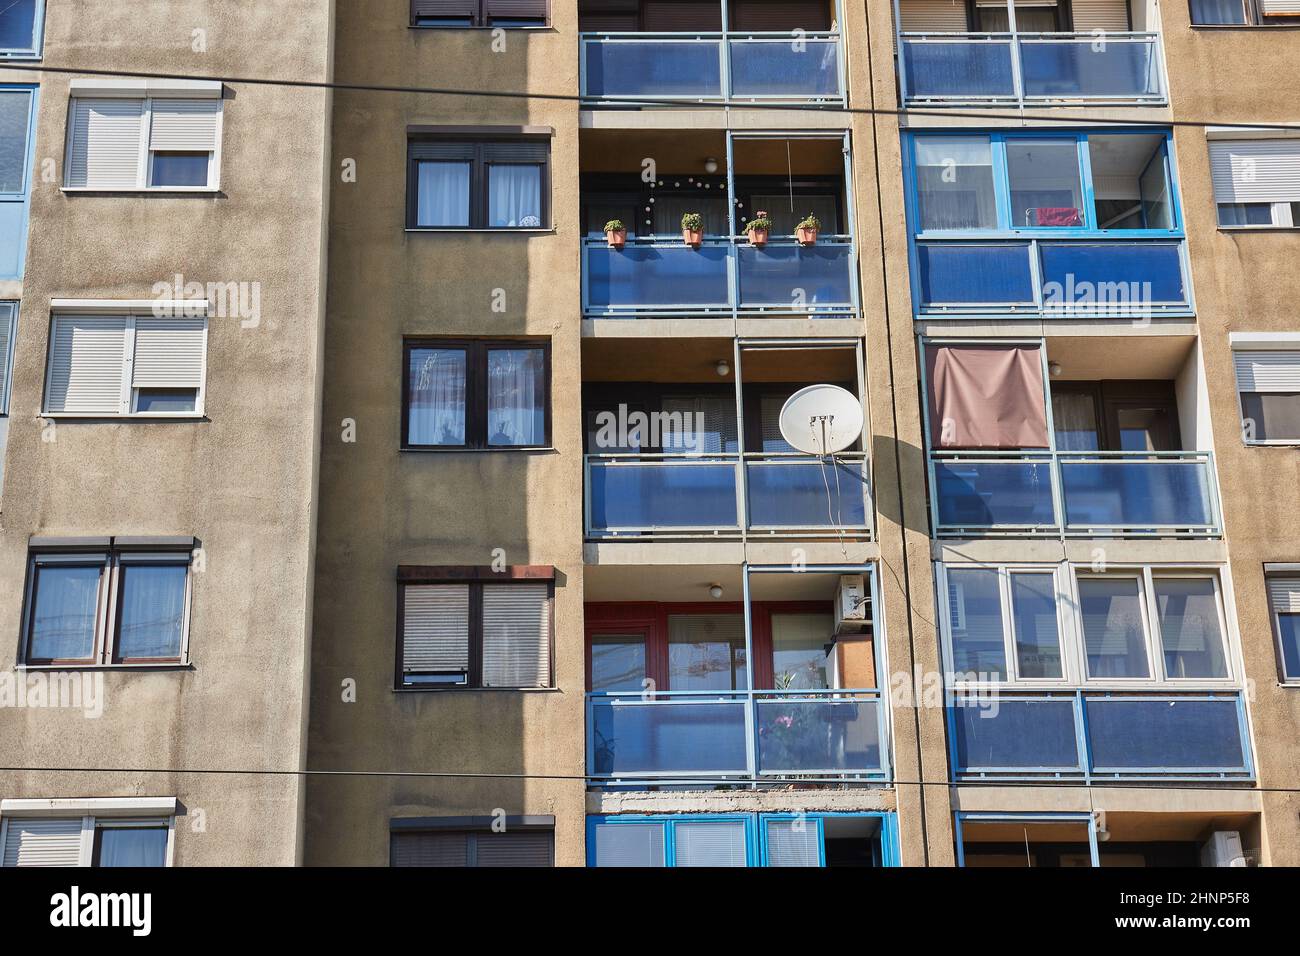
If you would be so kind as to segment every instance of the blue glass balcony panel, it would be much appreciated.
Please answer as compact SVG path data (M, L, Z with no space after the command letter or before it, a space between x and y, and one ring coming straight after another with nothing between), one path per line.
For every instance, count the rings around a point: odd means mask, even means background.
M849 699L822 697L759 699L755 704L758 729L758 760L760 773L843 773L883 771L879 716L880 701L876 698Z
M1074 698L1034 699L1003 698L955 704L951 709L957 769L961 771L976 770L1081 771L1077 742Z
M868 522L867 489L867 465L865 461L822 462L791 459L746 462L748 487L748 518L751 528L865 528Z
M902 40L902 63L908 98L939 98L1014 98L1015 89L1010 40L1005 38L962 41Z
M648 702L622 699L606 700L597 698L592 701L591 773L601 776L747 774L745 706L741 700L702 701L667 699Z
M631 39L588 40L584 45L585 84L584 95L593 97L700 98L721 98L720 39L705 40Z
M936 460L934 464L939 525L947 527L1038 526L1055 526L1051 465L1047 460L1023 461Z
M921 307L935 307L949 305L1033 305L1034 292L1030 258L1027 244L917 243L916 250L919 270Z
M1235 697L1208 699L1157 698L1153 699L1092 697L1085 700L1092 765L1097 773L1184 770L1203 772L1247 770L1247 761L1243 749L1238 702Z
M837 98L841 95L838 56L839 45L837 39L784 38L777 40L730 40L732 95L741 98L800 99L820 99Z
M726 244L706 244L696 249L677 243L629 243L621 251L594 244L584 246L588 302L593 309L683 309L692 307L725 308L729 306L728 273L728 248Z
M801 311L807 308L851 308L853 298L851 274L852 252L849 243L822 242L812 246L802 246L792 243L769 243L762 247L743 245L737 246L741 308L781 308Z
M1075 40L1021 39L1020 52L1025 96L1049 98L1068 97L1087 97L1120 99L1157 99L1163 96L1159 58L1154 38L1122 39L1106 36Z
M1108 241L1093 243L1042 243L1039 248L1042 272L1044 308L1063 307L1130 312L1157 305L1180 305L1188 302L1179 242L1135 242Z
M734 529L738 527L736 500L736 465L730 461L608 461L592 460L589 467L590 531L674 529Z
M1144 528L1149 527L1213 527L1215 523L1209 462L1148 459L1127 461L1061 461L1061 471L1067 526Z

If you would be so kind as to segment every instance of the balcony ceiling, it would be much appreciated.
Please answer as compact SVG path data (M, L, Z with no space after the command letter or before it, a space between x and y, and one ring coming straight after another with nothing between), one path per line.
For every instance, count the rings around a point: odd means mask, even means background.
M1195 343L1195 337L1167 335L1154 335L1135 338L1131 336L1117 337L1102 336L1058 337L1047 338L1047 360L1061 364L1060 380L1176 379L1185 367Z
M584 380L590 382L658 382L710 384L734 381L734 368L724 376L717 375L718 360L733 364L733 344L731 339L620 338L588 338L583 341ZM742 352L742 378L746 383L771 382L816 383L821 382L852 382L856 380L855 353L852 348L750 349Z

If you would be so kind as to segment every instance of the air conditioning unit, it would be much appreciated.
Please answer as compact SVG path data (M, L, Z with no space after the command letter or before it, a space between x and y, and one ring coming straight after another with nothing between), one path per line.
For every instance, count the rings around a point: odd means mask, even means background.
M868 622L868 608L869 604L864 577L860 575L841 575L838 582L835 599L835 634L845 634L858 633L866 629Z
M1239 832L1235 831L1215 831L1201 848L1201 862L1203 867L1246 867L1247 863Z

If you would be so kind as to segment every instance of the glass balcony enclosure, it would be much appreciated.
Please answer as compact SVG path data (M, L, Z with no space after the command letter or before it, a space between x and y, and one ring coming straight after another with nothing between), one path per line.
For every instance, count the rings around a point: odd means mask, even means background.
M1163 58L1156 23L1144 24L1148 8L1120 0L1101 0L1086 4L1068 4L1050 0L978 0L971 4L936 3L932 0L896 0L897 48L901 95L905 105L1037 105L1070 104L1164 105L1167 101Z
M761 0L718 0L698 3L655 0L582 0L579 9L581 95L592 105L662 105L727 102L815 106L844 104L846 87L837 0L796 0L775 4Z
M1068 131L1051 129L1028 132L909 134L904 144L914 301L918 316L980 315L1035 318L1054 317L1139 318L1191 314L1192 305L1178 192L1170 159L1172 143L1168 130Z
M872 610L876 605L870 568L811 566L802 569L751 567L742 572L747 600L737 603L655 602L588 604L587 613L589 694L587 698L588 776L593 785L618 787L651 784L832 784L849 779L886 779L888 772L888 709L881 694L883 668ZM836 617L833 602L842 598L845 586L859 598L850 613Z
M924 342L932 522L937 536L1218 537L1222 532L1213 452L1184 450L1183 433L1199 439L1202 430L1195 408L1179 401L1175 380L1126 379L1095 381L1069 379L1063 362L1091 363L1090 354L1061 345L1061 361L1052 361L1055 346L1042 347L1041 340L990 340L980 343L933 340Z
M725 340L639 341L635 358L615 345L588 344L584 367L604 369L605 378L584 383L584 415L586 422L586 533L589 539L720 537L870 537L872 520L868 461L858 434L850 450L822 458L796 451L780 436L779 415L786 400L804 385L832 383L861 396L860 342L830 339L788 345ZM680 381L653 381L670 369Z
M583 310L587 318L628 318L679 316L854 316L859 310L847 133L726 133L719 131L631 134L624 131L585 130L582 137L581 212L585 237L582 246ZM688 245L681 225L686 214L699 216L700 232ZM762 217L771 223L764 242L750 237L749 223ZM811 216L821 225L815 237L799 239L796 227ZM611 244L604 227L616 219L627 231L623 242Z

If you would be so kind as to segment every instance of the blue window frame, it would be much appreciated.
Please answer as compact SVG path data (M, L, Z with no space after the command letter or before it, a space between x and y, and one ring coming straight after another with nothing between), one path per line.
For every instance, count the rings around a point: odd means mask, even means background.
M6 0L0 7L0 59L38 58L41 54L45 0Z
M2 84L0 88L0 279L21 279L23 274L34 147L34 122L37 91L35 86Z
M932 132L904 134L907 217L912 238L910 256L917 313L997 313L1035 316L1061 309L1072 314L1190 313L1191 301L1183 241L1185 237L1169 130L1156 127L1079 131L1045 130Z
M699 866L800 866L823 867L827 865L826 841L841 836L868 843L874 866L899 866L896 816L888 812L805 814L696 814L652 815L630 814L589 816L587 827L587 865L674 867Z

